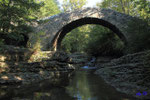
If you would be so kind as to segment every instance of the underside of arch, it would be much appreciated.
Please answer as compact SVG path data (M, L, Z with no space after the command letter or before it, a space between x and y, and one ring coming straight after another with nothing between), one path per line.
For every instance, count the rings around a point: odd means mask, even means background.
M90 24L94 24L101 25L108 28L118 35L119 38L123 41L126 46L127 42L125 37L118 28L114 25L104 20L96 18L88 17L84 17L86 18L82 18L74 21L66 25L59 30L55 36L51 43L51 47L52 46L54 50L56 50L60 48L61 42L67 33L76 28L83 25Z

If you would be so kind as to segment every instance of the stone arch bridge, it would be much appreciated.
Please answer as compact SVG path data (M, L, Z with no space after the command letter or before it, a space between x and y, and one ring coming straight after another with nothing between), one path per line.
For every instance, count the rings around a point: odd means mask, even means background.
M128 27L128 22L132 21L135 17L134 17L121 13L108 9L90 8L84 8L82 9L73 11L73 12L60 13L60 14L52 16L48 18L44 19L46 22L41 24L36 27L35 26L35 30L33 34L35 34L35 35L41 32L45 33L40 36L41 41L40 41L42 46L42 50L55 50L60 47L62 39L64 38L66 34L75 28L87 24L96 24L101 25L108 28L118 35L122 41L124 41L125 44L127 44L130 38L130 34L126 31ZM30 40L28 41L33 41L34 35L30 35Z

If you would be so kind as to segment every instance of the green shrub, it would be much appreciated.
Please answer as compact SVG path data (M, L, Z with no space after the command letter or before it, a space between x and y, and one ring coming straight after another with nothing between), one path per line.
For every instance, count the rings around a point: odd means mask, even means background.
M42 32L34 33L30 34L30 38L27 44L27 47L32 49L40 51L42 47L41 42L43 38L43 36L47 33L40 31Z
M65 36L65 37L62 42L61 48L67 52L71 53L75 52L79 52L86 53L96 56L119 56L123 55L124 45L124 44L116 34L111 31L107 28L103 27L99 25L87 25L87 26L76 28L78 29L75 29Z
M124 45L122 41L121 40L120 41L118 37L113 34L115 33L105 33L105 35L104 35L100 38L94 41L92 41L88 44L87 49L87 53L97 56L119 56L123 55L123 51ZM102 34L104 33L99 33Z
M91 36L90 37L91 39L88 44L86 50L87 53L97 56L121 56L123 53L124 44L117 35L108 29L101 26L94 26L91 32Z
M138 52L150 49L150 26L149 26L147 21L136 19L135 19L131 22L129 22L127 32L131 34L131 36L129 40L129 42L127 46L126 51L127 53L131 53Z

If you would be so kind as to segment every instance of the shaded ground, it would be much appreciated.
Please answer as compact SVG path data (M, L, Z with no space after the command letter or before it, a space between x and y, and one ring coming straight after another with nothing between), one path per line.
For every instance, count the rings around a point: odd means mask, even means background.
M149 74L150 76L149 66L147 62L149 62L150 61L146 59L146 55L149 54L149 51L145 51L147 52L143 52L132 54L127 55L120 58L111 60L109 63L102 64L97 64L98 69L95 73L102 77L106 82L110 84L114 87L119 91L124 93L129 94L135 97L143 99L150 99L150 85ZM141 92L142 95L141 96L135 95L140 92ZM147 92L147 95L143 95L144 90L145 91Z

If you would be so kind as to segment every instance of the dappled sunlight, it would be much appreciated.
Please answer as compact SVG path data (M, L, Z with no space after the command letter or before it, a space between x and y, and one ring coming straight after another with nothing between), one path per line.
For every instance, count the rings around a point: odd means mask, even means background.
M9 67L7 63L5 62L0 62L0 68L8 68Z
M4 80L2 81L7 81L11 83L11 82L15 81L18 82L16 81L20 81L24 80L21 76L13 75L3 75L0 77L1 81Z
M6 80L10 79L7 77L9 76L4 75L0 77L3 79Z
M44 73L44 71L42 70L40 70L39 74L43 75Z
M6 56L2 55L0 55L0 61L4 61L8 58Z
M23 80L21 77L17 76L15 76L15 79L19 80Z
M68 68L71 69L75 69L73 65L72 64L68 64Z

